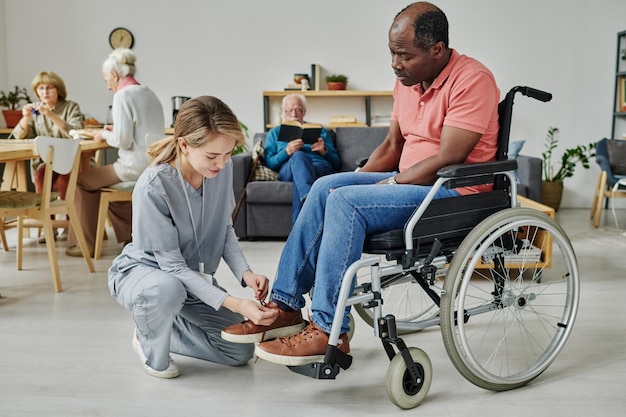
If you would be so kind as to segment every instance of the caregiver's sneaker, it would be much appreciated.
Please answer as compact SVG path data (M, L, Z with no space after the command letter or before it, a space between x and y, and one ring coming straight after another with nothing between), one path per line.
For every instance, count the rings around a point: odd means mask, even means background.
M156 370L152 368L146 364L147 359L143 351L139 341L136 328L133 335L132 345L135 351L138 355L142 362L145 372L150 375L159 378L169 379L178 377L180 374L178 366L174 362L170 357L169 360L169 364L167 369L160 371Z

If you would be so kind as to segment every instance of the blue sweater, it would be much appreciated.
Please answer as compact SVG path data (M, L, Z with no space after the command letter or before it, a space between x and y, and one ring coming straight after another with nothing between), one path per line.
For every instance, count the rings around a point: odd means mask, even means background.
M267 135L264 143L265 161L266 166L275 171L279 171L281 166L291 157L286 153L287 142L277 140L280 127L279 125L270 130ZM337 150L328 131L322 127L321 136L324 141L325 147L327 152L324 156L311 150L311 145L305 143L300 150L306 153L312 158L313 162L325 160L329 162L335 171L339 169L340 165L340 158Z

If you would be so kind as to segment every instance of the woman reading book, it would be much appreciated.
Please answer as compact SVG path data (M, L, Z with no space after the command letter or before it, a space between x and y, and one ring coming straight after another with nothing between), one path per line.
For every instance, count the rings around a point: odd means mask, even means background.
M319 125L319 137L315 140L303 140L304 132L301 137L292 138L281 134L281 130L291 130L294 125L303 124L306 111L306 100L304 96L297 94L291 94L284 97L282 103L282 113L283 125L275 127L269 131L266 137L264 146L265 156L265 165L271 169L278 172L280 181L289 181L293 183L292 215L292 225L295 221L304 201L314 181L319 177L336 172L340 165L340 157L328 131Z

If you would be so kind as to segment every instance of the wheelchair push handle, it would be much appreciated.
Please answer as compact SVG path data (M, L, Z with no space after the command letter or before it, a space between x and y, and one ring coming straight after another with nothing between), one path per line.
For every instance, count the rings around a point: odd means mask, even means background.
M519 86L514 88L515 90L526 96L536 99L543 102L549 102L552 98L552 94L550 93L533 88L525 86Z

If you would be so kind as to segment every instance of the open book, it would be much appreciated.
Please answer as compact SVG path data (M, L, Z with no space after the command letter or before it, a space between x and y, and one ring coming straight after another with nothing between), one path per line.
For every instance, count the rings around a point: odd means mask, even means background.
M307 123L303 124L294 121L290 121L282 124L279 131L278 140L288 142L294 139L302 138L305 144L312 144L316 142L321 135L322 127L320 124Z

